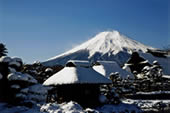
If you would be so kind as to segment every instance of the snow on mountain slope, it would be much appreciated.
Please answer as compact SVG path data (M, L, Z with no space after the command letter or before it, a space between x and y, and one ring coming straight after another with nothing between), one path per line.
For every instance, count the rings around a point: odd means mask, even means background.
M136 41L132 40L121 34L117 31L113 30L115 31L108 31L102 32L98 34L93 38L78 46L60 55L54 57L42 63L45 65L49 65L64 64L69 60L99 60L97 59L104 60L114 60L119 62L117 63L120 63L125 62L131 53L133 51L137 51L146 52L148 47L149 48L151 49L151 47L147 46L144 45ZM123 54L123 58L121 57Z

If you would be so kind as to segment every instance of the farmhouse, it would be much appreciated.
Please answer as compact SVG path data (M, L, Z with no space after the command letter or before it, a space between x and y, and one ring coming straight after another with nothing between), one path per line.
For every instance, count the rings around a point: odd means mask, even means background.
M142 69L146 66L151 66L151 64L137 53L138 52L133 52L131 56L128 60L126 64L129 65L129 66L131 70L131 72L137 71L135 72L140 73Z
M76 61L70 60L72 61L68 61L66 65L63 69L46 80L43 84L43 85L48 86L53 86L53 89L48 93L50 94L49 96L50 100L52 96L55 97L54 101L55 100L60 103L61 102L68 101L72 100L77 102L83 106L93 106L98 105L95 103L99 103L99 99L100 89L99 90L100 85L106 84L110 84L111 82L112 81L108 79L99 73L97 72L92 68L91 69L91 64L87 61Z
M93 69L100 73L104 76L108 78L109 78L111 73L119 72L120 76L123 78L127 78L128 74L129 76L129 77L133 78L133 74L123 69L114 61L97 61L93 67Z

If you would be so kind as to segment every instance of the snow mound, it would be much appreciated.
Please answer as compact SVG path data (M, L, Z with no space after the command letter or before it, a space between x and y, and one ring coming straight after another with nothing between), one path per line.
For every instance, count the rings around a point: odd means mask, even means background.
M43 105L40 109L41 112L56 113L84 113L83 108L78 104L76 102L70 101L71 102L61 104L53 103L48 103Z
M66 103L61 106L61 108L65 111L63 112L69 113L73 113L78 112L79 113L83 113L83 109L78 103L71 101L70 102L66 104Z
M54 113L62 113L62 109L60 109L60 106L56 103L47 103L43 105L42 105L40 109L41 112Z

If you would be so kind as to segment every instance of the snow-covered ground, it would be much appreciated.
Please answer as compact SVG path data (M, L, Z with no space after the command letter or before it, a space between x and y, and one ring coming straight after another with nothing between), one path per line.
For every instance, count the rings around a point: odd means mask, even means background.
M0 113L41 113L39 109L41 108L37 106L35 106L32 108L31 109L27 107L23 106L13 106L9 105L6 103L0 103Z
M131 112L135 111L137 113L141 112L141 111L136 105L127 103L122 103L118 105L105 105L101 107L95 108L97 109L92 109L90 108L84 109L78 104L76 102L70 101L71 102L61 104L53 103L48 103L41 105L37 105L31 108L29 108L22 106L11 106L5 103L0 103L0 113L86 113L90 112L95 113L111 113L116 112L114 113L127 112Z
M170 100L137 100L127 99L122 101L125 103L138 105L137 106L142 110L145 111L152 111L150 110L155 111L160 111L162 109L166 109L164 108L170 109Z
M56 103L46 103L42 105L37 104L37 105L30 108L23 106L12 106L5 103L0 103L0 113L86 113L90 112L95 113L110 113L131 112L139 113L143 111L159 111L163 109L170 109L169 107L170 103L170 100L138 100L126 99L121 102L124 102L118 105L104 105L95 109L88 108L84 109L81 106L75 102L71 101L67 103L58 104Z

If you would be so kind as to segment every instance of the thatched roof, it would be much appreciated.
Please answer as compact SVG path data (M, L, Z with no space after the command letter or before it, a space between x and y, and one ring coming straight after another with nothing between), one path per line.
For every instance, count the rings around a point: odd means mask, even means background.
M119 72L122 78L127 78L127 77L129 74L132 79L133 77L133 75L125 70L124 70L114 61L98 61L97 60L96 65L93 66L93 69L100 73L106 77L109 77L111 73L118 72Z
M66 64L67 67L86 67L87 68L92 67L92 63L88 62L90 61L78 60L69 60Z
M87 68L81 67L77 66L79 67L66 67L46 80L43 84L44 85L55 85L53 86L57 85L70 84L106 84L111 83L111 80L108 79L102 75L91 68Z

